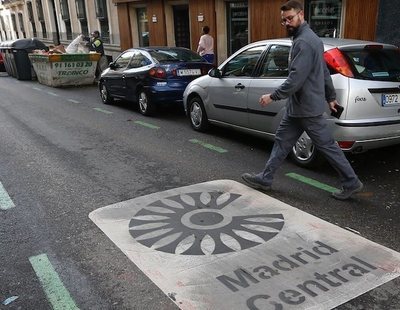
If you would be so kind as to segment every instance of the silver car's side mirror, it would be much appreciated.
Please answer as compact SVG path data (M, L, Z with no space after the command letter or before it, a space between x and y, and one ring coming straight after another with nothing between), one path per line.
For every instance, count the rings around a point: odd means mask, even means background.
M212 68L209 72L208 74L210 77L221 78L222 76L221 71L217 68Z

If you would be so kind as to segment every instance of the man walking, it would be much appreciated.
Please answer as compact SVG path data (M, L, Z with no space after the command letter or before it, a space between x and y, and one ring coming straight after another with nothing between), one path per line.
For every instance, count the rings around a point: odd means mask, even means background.
M274 145L269 159L263 171L257 174L244 173L241 178L251 187L263 190L270 190L274 174L285 159L298 139L304 131L308 134L317 150L321 152L332 166L339 174L342 185L342 190L332 193L333 197L340 200L346 200L356 193L362 190L363 186L344 154L333 138L332 134L328 128L328 124L323 115L327 101L331 110L336 112L336 95L330 75L323 57L324 50L322 41L311 29L304 19L304 13L302 4L295 0L291 0L281 6L281 24L286 27L289 36L293 37L293 43L289 58L289 75L285 82L271 94L263 94L259 100L260 106L266 106L278 100L288 98L286 111L276 132Z

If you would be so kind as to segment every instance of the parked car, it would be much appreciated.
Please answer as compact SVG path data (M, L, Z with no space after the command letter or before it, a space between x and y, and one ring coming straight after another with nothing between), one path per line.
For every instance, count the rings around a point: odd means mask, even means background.
M324 57L330 71L336 89L338 102L345 108L339 119L332 117L327 103L326 115L336 140L342 149L347 152L358 153L372 149L400 143L400 50L395 46L381 43L344 39L323 38L325 52ZM286 100L276 101L266 107L259 106L259 99L262 94L273 92L288 76L288 57L292 42L288 39L260 41L247 45L231 56L218 67L211 70L208 75L195 80L188 85L184 93L184 107L193 129L199 131L205 131L209 123L226 126L274 140L274 134L284 113ZM308 136L304 133L294 147L291 155L300 166L312 166L319 162L320 157Z
M0 54L0 72L5 72L6 70L4 63L4 61L1 51Z
M123 99L138 103L140 113L144 115L151 115L159 104L178 104L182 105L183 92L189 82L196 78L206 74L213 66L197 54L189 49L177 47L145 47L129 49L120 54L115 61L110 64L109 68L103 71L99 80L99 88L102 101L106 104L111 104L115 98Z

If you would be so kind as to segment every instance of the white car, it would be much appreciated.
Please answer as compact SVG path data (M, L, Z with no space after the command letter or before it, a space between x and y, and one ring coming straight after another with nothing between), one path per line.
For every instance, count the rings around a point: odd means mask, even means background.
M345 108L339 119L332 117L327 103L326 116L332 128L335 139L345 152L359 153L372 149L400 143L400 50L396 46L374 42L344 39L323 38L325 52L324 56L331 74L337 95L337 100ZM265 107L259 106L259 98L263 94L272 92L283 83L288 74L288 57L292 42L288 39L276 39L256 42L245 46L230 57L217 68L210 70L209 74L193 81L187 86L183 95L184 107L194 130L203 131L211 124L226 126L239 130L273 139L285 108L286 100L277 101ZM320 157L308 136L304 133L293 149L292 157L300 166L312 166L320 162Z

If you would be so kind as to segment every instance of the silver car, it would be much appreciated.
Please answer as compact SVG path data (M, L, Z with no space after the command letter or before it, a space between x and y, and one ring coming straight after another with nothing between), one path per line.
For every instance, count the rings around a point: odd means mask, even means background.
M344 39L323 38L325 52L324 57L330 71L336 89L338 102L345 108L339 119L332 116L327 103L326 116L332 128L335 139L345 152L359 153L372 149L400 143L400 50L396 46L374 42ZM192 81L186 88L183 96L185 109L194 130L203 131L211 124L226 126L270 139L274 139L274 135L285 109L286 100L277 101L263 108L258 104L260 95L271 92L284 82L288 74L288 57L292 42L288 39L276 39L256 42L245 46L230 57L217 68L210 70L209 74ZM300 166L314 166L321 159L305 132L292 150L292 157Z

